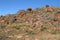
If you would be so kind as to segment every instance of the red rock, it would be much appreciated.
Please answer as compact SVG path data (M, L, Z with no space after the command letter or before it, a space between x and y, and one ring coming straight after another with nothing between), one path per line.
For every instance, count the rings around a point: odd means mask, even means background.
M48 5L45 6L46 9L44 9L48 12L52 12L54 10Z
M25 13L25 10L19 10L18 13Z
M58 12L54 15L54 18L55 16L54 21L59 21L60 19L60 12Z
M46 5L46 7L51 7L48 5Z
M10 14L5 15L8 17L9 17L12 15Z
M29 8L28 7L27 12L31 12L32 10L33 9Z

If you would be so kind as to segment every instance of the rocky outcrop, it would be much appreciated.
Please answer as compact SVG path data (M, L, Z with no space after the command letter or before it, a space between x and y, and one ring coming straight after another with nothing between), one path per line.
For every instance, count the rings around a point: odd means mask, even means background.
M28 8L27 11L28 12L32 12L32 8Z
M57 12L55 15L55 21L59 21L60 19L60 12Z
M45 6L45 11L50 12L54 11L53 10L53 8L52 8L48 5Z

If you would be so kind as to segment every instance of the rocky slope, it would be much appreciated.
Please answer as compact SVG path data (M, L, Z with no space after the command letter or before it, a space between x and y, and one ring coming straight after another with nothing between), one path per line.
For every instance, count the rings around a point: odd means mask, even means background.
M59 35L60 37L60 8L55 8L51 7L48 5L44 6L46 7L41 8L37 8L33 10L30 8L29 7L26 11L24 10L20 10L15 14L8 14L5 16L0 16L0 40L60 40Z

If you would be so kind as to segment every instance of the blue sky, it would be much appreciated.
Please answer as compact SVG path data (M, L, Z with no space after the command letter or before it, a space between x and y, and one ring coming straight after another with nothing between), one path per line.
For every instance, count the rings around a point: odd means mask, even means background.
M23 9L26 10L27 8L31 8L36 9L34 8L42 7L48 4L49 5L55 7L60 7L60 2L59 4L60 0L0 0L0 15L12 14L16 13L19 9Z

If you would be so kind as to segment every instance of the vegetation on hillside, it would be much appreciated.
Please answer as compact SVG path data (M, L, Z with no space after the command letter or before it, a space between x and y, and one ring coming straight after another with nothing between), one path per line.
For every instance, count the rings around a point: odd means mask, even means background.
M46 7L41 8L37 8L33 10L32 8L28 8L25 12L25 10L20 10L15 14L8 14L4 16L0 16L0 40L60 40L59 35L60 37L60 8L57 8L51 7L48 5L44 6Z

